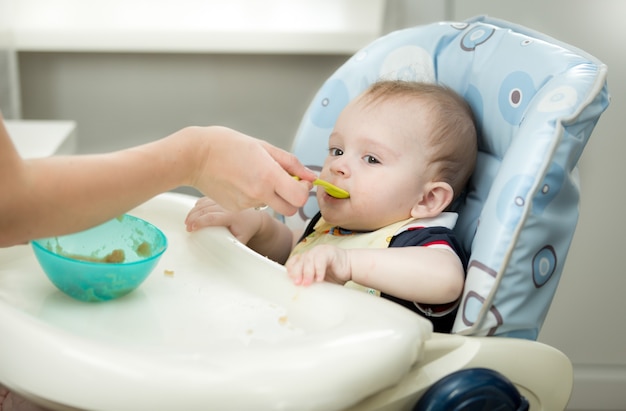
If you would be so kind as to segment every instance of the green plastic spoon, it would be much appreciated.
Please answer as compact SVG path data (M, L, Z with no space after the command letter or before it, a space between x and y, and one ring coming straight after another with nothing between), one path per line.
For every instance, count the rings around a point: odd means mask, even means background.
M319 179L313 180L313 184L318 186L322 186L329 195L336 198L343 199L349 198L350 194L346 191L326 181ZM297 180L300 180L300 178L296 176L292 176Z

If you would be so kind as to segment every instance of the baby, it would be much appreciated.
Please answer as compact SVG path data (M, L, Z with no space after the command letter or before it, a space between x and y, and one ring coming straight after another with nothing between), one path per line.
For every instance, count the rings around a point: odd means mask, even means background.
M457 214L445 211L464 188L473 170L477 149L476 130L472 113L467 103L453 91L441 85L401 81L382 81L374 84L346 106L340 115L329 138L329 152L319 177L348 191L351 197L345 199L334 198L320 188L316 193L320 211L309 224L303 235L293 232L269 214L252 210L228 212L208 198L200 199L186 219L187 229L193 231L206 226L226 226L241 241L256 251L286 266L288 274L297 285L308 285L317 281L327 281L354 287L396 302L430 319L438 332L450 332L464 283L467 256L452 230L456 222Z

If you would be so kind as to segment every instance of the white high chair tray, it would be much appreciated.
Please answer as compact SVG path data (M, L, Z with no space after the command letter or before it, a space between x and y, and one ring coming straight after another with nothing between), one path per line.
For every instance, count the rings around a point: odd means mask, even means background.
M51 284L39 266L29 246L19 246L0 250L0 382L34 401L55 409L90 409L120 411L184 409L188 411L212 409L227 410L340 410L400 381L417 360L422 342L430 337L430 323L389 301L326 283L304 288L294 286L284 273L284 268L253 252L233 238L225 228L210 228L189 235L182 222L196 198L171 193L158 196L130 212L159 226L168 237L169 247L151 276L136 291L120 299L103 303L81 303L61 293Z

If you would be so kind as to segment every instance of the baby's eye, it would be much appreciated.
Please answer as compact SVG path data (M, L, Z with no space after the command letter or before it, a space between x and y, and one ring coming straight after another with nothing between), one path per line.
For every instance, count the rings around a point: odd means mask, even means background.
M343 151L342 150L338 148L333 147L329 149L329 155L332 156L339 156L343 155Z
M369 164L379 164L380 162L378 159L373 156L369 155L367 155L362 158Z

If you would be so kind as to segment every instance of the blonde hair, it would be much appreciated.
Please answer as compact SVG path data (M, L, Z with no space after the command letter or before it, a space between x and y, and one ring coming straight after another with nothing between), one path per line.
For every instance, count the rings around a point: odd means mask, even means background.
M362 96L370 103L374 103L378 101L387 101L399 97L411 101L417 98L427 111L428 118L433 121L428 125L430 128L429 141L424 142L433 151L429 151L430 159L430 166L434 167L434 180L449 183L453 190L455 198L463 191L474 169L477 152L477 135L474 117L471 109L468 103L452 89L443 85L427 83L396 80L386 80L373 83Z

